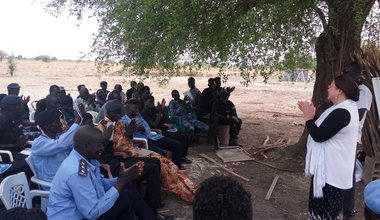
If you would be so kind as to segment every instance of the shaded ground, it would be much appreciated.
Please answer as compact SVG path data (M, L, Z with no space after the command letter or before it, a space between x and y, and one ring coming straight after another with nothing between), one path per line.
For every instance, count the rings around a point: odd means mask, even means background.
M269 153L265 153L266 158L261 154L255 155L253 154L269 135L269 143L273 143L281 138L286 140L290 138L291 144L297 141L303 130L303 119L299 117L286 116L282 114L292 115L301 113L296 109L296 101L311 99L313 84L277 82L276 78L271 79L269 84L264 84L259 79L247 88L240 84L241 79L232 75L226 85L237 86L230 99L235 103L239 116L244 121L239 141L250 154L258 161L267 163L285 169L295 171L291 172L280 171L252 161L226 164L237 173L250 179L249 183L239 180L252 195L254 215L255 219L263 220L270 219L307 219L306 215L308 202L309 180L303 173L303 158L286 158L270 159ZM108 81L110 89L117 83L122 84L125 92L129 85L129 81L134 78L114 75L98 76L92 62L57 62L45 63L38 61L18 61L18 68L14 77L6 76L6 62L0 63L0 93L6 93L6 85L12 82L18 82L21 86L21 94L31 95L31 101L38 100L46 96L50 85L57 84L64 87L73 97L77 96L76 86L85 83L92 93L98 90L100 80ZM191 165L187 165L186 173L196 184L213 175L229 175L219 168L199 157L199 153L204 153L220 162L221 162L212 149L211 145L207 144L207 140L202 140L201 144L192 147L189 152L190 158L194 161ZM157 101L165 98L167 102L171 99L170 94L171 90L177 89L181 94L187 90L187 77L175 77L165 87L159 87L151 81L144 81L145 84L149 85ZM165 213L175 215L177 219L192 219L191 205L180 200L171 194L163 193L166 206L160 211ZM196 77L197 87L202 90L207 86L207 78L217 76L217 70L205 70L203 75L207 77ZM363 184L359 183L357 193L356 209L360 212L357 219L362 219L363 202L362 198ZM267 201L264 198L276 174L280 176L279 180L273 192L271 199Z

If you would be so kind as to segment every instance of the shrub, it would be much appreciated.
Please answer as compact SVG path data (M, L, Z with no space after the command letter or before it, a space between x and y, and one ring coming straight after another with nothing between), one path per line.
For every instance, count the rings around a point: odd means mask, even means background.
M16 69L17 63L15 62L15 58L12 54L10 57L9 55L7 59L8 61L8 69L11 76L13 76L14 73Z

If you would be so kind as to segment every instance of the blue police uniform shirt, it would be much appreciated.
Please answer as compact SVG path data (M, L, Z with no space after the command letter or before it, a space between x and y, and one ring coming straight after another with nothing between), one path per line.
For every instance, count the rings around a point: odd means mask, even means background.
M140 122L144 123L141 125L145 128L145 132L141 131L137 131L133 133L133 136L136 137L148 139L148 135L150 134L151 130L150 126L148 124L143 118L141 115L142 114L137 114L135 118L136 119L136 123L140 123ZM129 125L131 121L131 117L130 119L127 115L124 115L121 119L124 124Z
M49 220L60 220L64 219L68 220L85 219L96 219L112 208L119 196L119 193L114 186L116 184L117 178L107 179L102 177L100 173L100 163L96 160L92 160L88 161L75 150L72 150L68 157L63 162L59 168L53 180L50 192L49 201L47 211L47 216ZM81 173L79 165L81 160L84 161L86 167L84 170L85 175Z
M31 157L36 174L39 179L49 182L52 182L53 178L62 162L66 159L70 152L73 148L73 139L76 132L80 127L78 124L73 124L68 130L57 138L53 139L44 134L41 135L34 140L32 146L31 151L32 149ZM48 187L41 187L45 190L48 190Z

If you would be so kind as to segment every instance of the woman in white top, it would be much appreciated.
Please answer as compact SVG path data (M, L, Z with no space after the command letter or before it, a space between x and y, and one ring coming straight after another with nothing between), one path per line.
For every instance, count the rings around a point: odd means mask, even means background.
M305 167L305 174L312 177L309 198L309 219L341 219L342 213L342 193L344 189L352 188L354 163L356 151L356 143L359 126L359 120L356 102L359 97L359 90L357 84L350 78L346 76L337 76L328 87L328 99L333 105L322 113L317 120L315 117L315 108L312 103L305 101L298 102L298 107L303 113L309 133L307 144L307 151Z

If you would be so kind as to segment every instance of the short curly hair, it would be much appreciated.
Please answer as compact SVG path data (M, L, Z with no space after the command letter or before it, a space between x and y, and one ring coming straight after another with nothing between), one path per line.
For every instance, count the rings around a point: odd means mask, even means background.
M193 201L193 220L252 220L252 208L251 195L245 190L241 184L231 177L223 176L216 176L207 179L201 183Z

